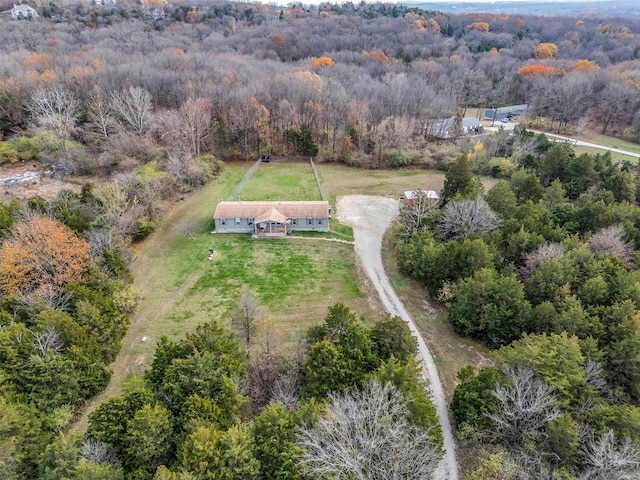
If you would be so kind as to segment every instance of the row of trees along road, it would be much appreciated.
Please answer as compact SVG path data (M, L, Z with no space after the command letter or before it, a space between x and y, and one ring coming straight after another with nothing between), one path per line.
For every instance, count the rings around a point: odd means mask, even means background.
M215 150L217 157L253 157L259 152L316 154L358 165L401 165L440 162L434 148L424 150L426 126L466 108L525 103L531 105L532 118L543 119L549 127L569 131L583 123L621 137L637 140L640 130L637 58L640 26L637 21L504 16L446 15L414 8L371 5L340 7L328 4L305 11L298 7L280 10L270 6L228 3L212 7L166 7L172 13L162 20L152 20L145 11L125 4L107 8L78 6L47 7L39 19L19 22L3 17L0 38L0 132L11 141L0 148L5 161L31 155L46 162L57 157L69 158L80 171L118 168L126 171L154 159L187 185L199 181L208 162L199 157ZM21 135L34 136L34 125L53 133L55 142L36 154L18 141Z
M400 268L423 284L448 307L450 323L459 334L477 339L492 350L495 366L479 369L468 367L459 372L460 383L453 396L450 410L463 446L480 454L466 464L467 479L496 478L504 479L551 478L610 479L638 478L640 471L640 300L637 244L640 240L640 171L635 164L613 164L609 154L576 154L568 144L550 144L543 135L518 132L503 146L513 168L485 193L471 170L487 168L480 145L455 160L446 174L441 209L428 202L404 203L395 237ZM531 152L522 157L518 146L532 140Z

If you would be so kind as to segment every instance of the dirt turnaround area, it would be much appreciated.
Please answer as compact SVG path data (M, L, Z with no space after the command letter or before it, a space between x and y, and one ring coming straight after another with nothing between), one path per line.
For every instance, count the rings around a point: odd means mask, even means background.
M399 210L399 201L385 197L361 195L351 195L337 198L337 217L340 222L353 228L355 248L358 259L369 280L378 293L380 300L389 314L400 317L407 322L418 342L418 353L423 369L423 374L428 381L441 426L443 435L445 454L434 478L438 480L458 480L458 471L456 457L456 445L448 414L446 399L433 356L419 332L413 320L391 286L383 266L381 255L382 237Z

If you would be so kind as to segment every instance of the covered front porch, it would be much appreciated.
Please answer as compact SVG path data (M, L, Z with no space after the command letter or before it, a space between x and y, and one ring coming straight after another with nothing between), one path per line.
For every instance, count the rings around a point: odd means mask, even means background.
M275 208L272 208L270 211L256 218L254 228L254 236L259 238L270 237L284 237L289 233L288 228L288 218Z

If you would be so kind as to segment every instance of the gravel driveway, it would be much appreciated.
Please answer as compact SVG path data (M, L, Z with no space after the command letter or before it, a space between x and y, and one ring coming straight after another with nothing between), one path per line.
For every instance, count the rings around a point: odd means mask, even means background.
M434 360L425 342L419 333L413 320L391 286L382 264L381 254L382 236L399 211L399 201L384 197L360 195L353 195L337 198L337 218L340 222L353 228L356 252L363 269L376 290L384 307L389 314L400 317L406 321L418 341L419 357L423 366L423 374L429 383L443 433L445 455L435 475L436 480L458 480L458 472L456 458L456 446L448 414L447 404Z

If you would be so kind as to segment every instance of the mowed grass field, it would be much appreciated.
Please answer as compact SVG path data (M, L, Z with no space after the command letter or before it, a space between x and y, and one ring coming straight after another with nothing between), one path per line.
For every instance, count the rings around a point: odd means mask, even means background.
M289 162L285 163L273 161L269 163L262 163L245 184L239 194L242 200L253 201L261 200L265 201L286 200L284 201L298 200L307 201L322 200L311 166L308 162Z
M610 152L612 161L614 163L622 162L627 161L634 164L638 162L638 158L629 155L625 155L620 153L614 152ZM607 151L602 149L590 147L578 146L573 146L576 155L580 155L584 153L594 154L598 154L603 155Z

